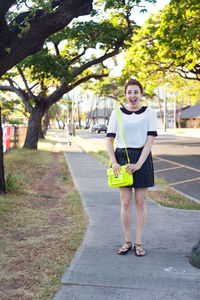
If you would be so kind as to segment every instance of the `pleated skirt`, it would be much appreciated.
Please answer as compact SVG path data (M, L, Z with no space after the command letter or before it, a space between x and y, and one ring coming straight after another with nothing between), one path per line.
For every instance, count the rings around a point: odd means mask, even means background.
M141 168L133 173L133 185L132 185L128 187L139 188L145 188L154 186L154 172L152 156L151 151L146 160L143 164ZM137 163L143 149L144 148L127 148L130 161L130 163L134 163L133 164ZM116 158L117 162L121 165L124 165L128 163L125 148L116 148L115 153Z

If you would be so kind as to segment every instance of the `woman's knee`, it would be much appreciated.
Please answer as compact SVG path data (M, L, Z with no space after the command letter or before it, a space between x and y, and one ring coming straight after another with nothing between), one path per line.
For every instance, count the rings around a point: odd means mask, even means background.
M124 210L128 210L132 208L132 201L129 199L121 199L121 205Z
M135 189L135 203L136 209L143 210L146 208L146 204L147 192L147 188L143 188L145 189Z
M132 193L128 192L121 192L120 194L121 204L122 208L126 210L133 208L132 207Z
M144 195L143 197L135 198L135 203L136 209L143 210L145 210L146 206L146 198Z

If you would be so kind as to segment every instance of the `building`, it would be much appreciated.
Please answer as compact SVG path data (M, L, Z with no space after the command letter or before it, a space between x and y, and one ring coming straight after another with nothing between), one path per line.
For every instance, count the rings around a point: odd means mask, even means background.
M181 112L181 119L189 119L187 120L186 121L186 127L189 128L200 128L200 103L193 106L187 108Z

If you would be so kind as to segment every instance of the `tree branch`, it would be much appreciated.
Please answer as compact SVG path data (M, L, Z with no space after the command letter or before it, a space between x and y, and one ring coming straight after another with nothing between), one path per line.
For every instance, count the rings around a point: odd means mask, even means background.
M18 63L23 59L29 55L35 53L40 50L46 38L50 35L60 30L66 26L71 22L73 18L83 15L89 14L92 9L92 4L93 0L61 0L55 2L57 6L51 13L47 14L45 11L41 10L41 12L29 21L30 27L28 31L24 33L22 37L19 37L17 32L11 32L13 31L6 32L6 36L1 35L3 31L0 31L0 45L3 44L3 48L0 52L0 76L4 74L8 70ZM11 1L7 1L14 3L17 1ZM0 7L1 7L2 2L1 0ZM7 6L7 10L10 8Z
M87 49L85 46L83 52L73 58L69 63L69 65L75 61L76 60L77 60L84 55Z
M0 49L2 49L6 46L9 41L9 31L7 23L5 19L5 15L6 13L10 8L16 1L17 0L10 0L4 1L6 0L0 0Z
M1 15L5 15L6 13L13 4L17 2L16 0L5 0L7 1L3 0L0 0L0 13Z
M14 86L10 87L12 86L0 86L0 90L5 91L13 92L14 93L18 95L29 112L30 114L32 110L32 106L29 104L28 103L27 95L26 94L23 90L15 88Z
M195 77L189 77L187 76L187 72L181 71L183 70L179 70L175 69L177 70L168 70L173 73L177 73L181 77L188 80L195 80L200 81L200 76L199 78L198 74L194 74L196 75L196 79ZM189 72L188 73L189 75Z
M7 80L10 84L10 86L14 86L14 83L17 87L18 88L20 89L20 87L17 82L12 79L8 76L4 79L8 79Z
M90 67L104 61L109 58L118 54L119 52L119 50L120 46L116 47L112 52L105 54L102 56L87 63L75 71L73 73L73 77L75 77L79 75L85 70Z
M53 44L55 49L56 54L57 56L61 56L59 50L58 45L59 44L54 42Z
M39 82L36 83L32 85L34 86L30 87L30 91L31 90L38 85L39 85Z
M29 87L27 81L21 68L22 67L17 66L18 71L23 81L28 94L31 99L36 103L36 98Z
M72 84L70 86L65 82L64 82L45 100L45 104L46 108L49 108L52 104L57 102L61 99L63 95L74 89L74 88L82 83L87 81L92 78L96 79L100 79L100 78L108 76L110 74L106 73L108 74L91 74L84 77L76 81Z
M106 77L110 74L108 73L104 74L91 74L84 77L76 81L73 85L73 86L68 92L77 86L93 78L94 79L99 79L105 77Z

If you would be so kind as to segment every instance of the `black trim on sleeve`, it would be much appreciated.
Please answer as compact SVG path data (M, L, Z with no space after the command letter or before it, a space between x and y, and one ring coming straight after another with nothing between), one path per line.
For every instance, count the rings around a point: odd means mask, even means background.
M149 131L148 130L147 135L156 136L154 137L158 136L157 131Z
M115 139L116 135L115 133L114 133L107 133L106 137L114 137Z

